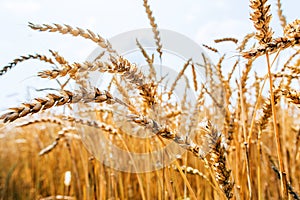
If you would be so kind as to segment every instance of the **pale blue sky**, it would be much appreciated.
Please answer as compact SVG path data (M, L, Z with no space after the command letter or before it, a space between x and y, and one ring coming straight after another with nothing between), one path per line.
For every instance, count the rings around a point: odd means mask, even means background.
M57 50L68 59L72 61L84 61L89 54L96 48L95 44L89 41L79 38L74 38L70 36L65 36L55 33L42 33L34 31L27 27L28 22L39 23L63 23L83 28L87 28L108 38L123 32L141 28L149 27L149 23L145 13L142 0L88 0L84 1L64 0L0 0L0 19L1 25L0 50L0 66L4 66L18 56L33 53L48 54L48 49ZM240 39L246 34L254 30L251 22L249 18L250 9L246 0L165 0L161 1L155 0L148 0L153 11L157 23L160 28L169 29L184 34L200 44L204 43L210 45L214 45L213 40L218 38L227 37L235 37ZM18 96L19 91L29 86L39 87L35 83L37 78L32 77L41 69L45 69L45 64L37 62L26 62L12 70L2 77L0 77L0 85L1 89L0 100L0 110L5 105L13 105L17 102L25 100L24 94ZM300 0L290 0L288 1L282 1L284 14L289 22L299 17ZM272 8L273 20L271 25L276 32L276 36L281 34L281 29L276 12L276 0L270 1ZM228 49L222 46L218 47L225 50L231 50L235 47L229 45ZM51 84L55 86L55 81L45 81L44 84ZM12 95L14 97L6 97Z

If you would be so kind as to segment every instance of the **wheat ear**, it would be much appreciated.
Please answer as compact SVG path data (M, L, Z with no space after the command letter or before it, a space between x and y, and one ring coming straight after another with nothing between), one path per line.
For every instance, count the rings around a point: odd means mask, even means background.
M281 23L281 26L284 28L286 26L287 22L286 18L283 14L281 2L280 0L277 0L277 12L279 19Z
M224 37L226 38L215 39L214 41L215 43L228 42L228 41L232 42L236 44L238 43L238 39L230 37Z
M210 158L209 163L210 163L215 174L215 178L221 189L224 193L227 198L227 199L231 199L233 196L232 190L234 185L232 181L230 180L231 170L227 169L226 160L226 155L225 157L226 151L225 147L226 145L222 138L222 134L215 129L212 125L210 121L208 121L206 125L202 127L203 129L206 133L206 143L208 144L210 151L209 156L210 154Z
M281 92L288 100L289 102L295 104L299 109L300 107L300 92L293 89L288 89L290 90L284 89L282 89Z
M59 54L57 51L52 51L54 50L49 49L49 51L58 63L62 65L68 64L68 63L64 57L60 55Z
M42 156L49 153L58 145L60 140L66 136L66 133L77 130L73 127L66 127L59 131L57 137L56 137L54 142L51 143L51 144L44 148L39 152L39 156Z
M191 63L191 60L193 59L188 59L190 60L187 60L180 72L178 74L175 80L172 84L170 89L168 93L168 99L170 99L171 95L172 95L175 88L177 84L177 83L184 74L184 73L187 68Z
M204 156L204 152L200 146L192 142L193 141L189 138L185 138L181 136L179 136L176 132L171 130L170 127L163 125L160 124L156 121L152 119L145 116L139 115L127 115L128 119L133 122L148 129L149 129L155 134L169 140L172 140L183 148L193 153L196 157L201 158Z
M34 24L30 22L29 23L29 27L34 30L38 30L44 32L46 31L51 32L58 32L62 34L71 34L71 35L76 37L79 36L83 37L83 38L91 40L96 43L101 47L107 50L112 53L116 53L115 50L112 49L110 44L102 37L98 34L96 34L89 30L85 30L81 28L76 27L76 28L71 27L73 26L67 25L62 25L54 23L53 25L45 24L40 25L38 24Z
M102 122L98 122L93 120L83 119L77 118L70 116L62 116L62 119L73 123L76 123L92 127L102 129L102 130L114 135L116 135L118 132L119 131L110 125L106 124Z
M213 52L218 53L219 51L215 48L211 46L205 45L207 44L202 44L202 46Z
M42 118L29 121L26 122L19 125L17 126L22 127L23 127L39 123L47 123L56 124L60 126L62 125L62 121L58 118L56 118L50 117L52 118L46 117L48 118Z
M21 118L29 114L33 114L39 112L43 110L49 109L55 106L60 106L64 105L68 103L75 103L82 102L87 103L91 102L100 103L104 102L111 103L115 103L110 93L106 91L104 92L100 91L99 89L95 88L93 92L87 92L83 90L80 94L76 94L70 91L64 90L59 94L49 94L44 98L35 98L32 102L28 103L23 103L18 107L10 108L10 111L0 116L4 123L13 121L19 118Z
M253 11L254 12L250 14L251 18L250 18L253 22L254 26L256 29L257 30L256 35L255 35L260 44L264 44L269 43L272 39L273 32L269 26L271 18L270 9L270 5L266 5L267 0L250 0L250 7L251 7Z
M160 36L160 32L159 32L157 24L155 23L155 19L152 14L152 12L149 5L148 4L148 0L144 0L144 4L143 5L145 8L148 18L150 22L151 28L152 26L152 31L154 35L155 43L157 47L157 49L156 49L159 54L160 58L162 57L162 45Z
M237 46L237 51L238 49L240 53L241 52L245 49L246 45L253 36L255 36L255 33L250 33L246 35L240 43L238 47Z
M290 23L285 27L284 32L284 36L273 39L272 39L268 42L255 48L250 49L249 51L243 52L241 53L243 57L248 58L254 58L259 56L264 55L268 52L270 54L277 52L279 50L283 50L293 46L298 45L300 44L300 20L298 19Z
M268 123L269 118L272 116L272 107L270 97L265 101L265 103L263 105L263 113L261 117L257 120L257 123L261 129L262 130L266 128ZM279 102L280 96L279 90L274 90L274 103L277 104Z
M156 71L153 65L154 60L154 56L153 53L151 58L150 58L146 51L143 47L138 40L139 39L136 39L136 43L141 52L149 66L150 70L149 78L150 77L151 77L155 79L156 75Z
M4 75L6 72L14 67L19 63L30 59L35 59L46 62L51 64L55 64L54 63L51 58L48 58L47 56L39 54L31 54L24 56L20 56L20 57L15 59L7 65L3 67L0 71L0 76Z

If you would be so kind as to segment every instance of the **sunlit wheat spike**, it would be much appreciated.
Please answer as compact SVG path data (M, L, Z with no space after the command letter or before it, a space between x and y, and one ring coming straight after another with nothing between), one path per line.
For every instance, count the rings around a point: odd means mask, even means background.
M103 92L96 88L95 87L94 91L89 92L82 90L79 94L71 92L66 90L62 90L59 94L49 94L44 98L35 98L32 102L28 103L23 103L18 107L10 108L10 111L0 116L4 123L13 121L17 119L25 116L29 114L33 114L39 112L43 110L49 109L55 106L61 106L70 103L77 103L80 101L87 103L93 102L96 103L101 103L106 102L110 104L114 103L113 96L112 98L111 94L105 91Z
M39 156L44 156L44 155L49 153L58 145L60 140L66 136L66 133L75 131L76 129L73 127L66 127L64 128L58 132L58 133L57 137L56 137L54 142L43 149L39 152Z
M152 12L149 5L148 4L148 0L144 0L144 2L143 6L145 7L148 18L150 22L151 28L152 26L152 31L154 35L155 43L157 47L157 49L156 49L160 56L161 59L162 55L162 45L160 36L160 32L159 32L157 24L155 23L155 19L152 14Z
M39 54L31 54L24 56L20 56L20 57L15 59L7 65L3 67L0 71L0 76L5 74L6 72L14 67L19 63L27 60L34 59L35 59L46 62L47 63L54 64L54 63L51 58L48 58L47 56Z
M287 22L286 18L283 14L281 2L281 0L277 0L277 13L280 20L280 22L283 29L286 25L287 23Z
M256 58L260 56L264 55L268 52L270 54L278 52L279 50L283 50L300 43L300 38L296 38L280 37L274 39L270 42L251 49L247 51L243 52L241 52L241 55L245 58L249 59L252 58Z
M245 49L246 45L249 41L251 38L255 36L255 33L248 33L243 39L240 43L238 47L237 46L237 51L238 49L240 53L241 52Z
M72 26L66 24L62 25L54 23L53 25L45 24L40 25L38 24L34 24L30 22L29 23L29 27L33 29L33 30L37 30L45 32L45 31L52 32L58 32L62 34L70 34L76 37L76 36L80 36L86 39L92 40L92 41L96 43L101 47L107 50L112 53L116 53L115 52L107 43L105 39L98 34L94 34L93 32L89 30L85 30L81 28L75 27L77 28L73 28Z
M169 127L165 125L163 125L152 119L146 116L140 115L128 115L127 117L129 121L131 121L137 124L150 130L155 134L162 137L163 138L173 141L179 145L183 148L191 152L195 156L199 158L201 158L204 154L202 148L198 145L193 142L190 138L184 138L180 136L173 130Z
M193 78L194 90L197 91L198 90L198 86L197 77L195 69L195 64L193 63L192 62L191 66Z
M156 76L156 71L153 65L154 59L153 55L151 58L150 58L146 51L143 47L138 40L139 39L136 39L136 43L138 47L140 50L140 51L146 60L147 64L148 63L150 70L149 78L150 77L155 78Z
M257 122L262 131L263 130L267 127L269 118L271 118L272 114L272 110L270 97L264 102L263 107L263 113L261 117L259 118ZM280 98L280 93L279 89L275 89L274 92L274 101L275 105L279 102Z
M224 37L226 38L215 39L214 41L215 43L228 42L228 41L232 42L236 44L238 43L238 39L230 37Z
M168 99L170 99L172 94L173 94L173 90L174 91L177 84L180 79L184 74L184 73L187 68L191 63L192 59L191 58L187 60L182 69L178 74L175 80L172 84L168 93Z
M130 99L130 97L128 93L128 90L121 84L120 83L118 79L114 76L112 80L117 89L120 93L122 96L123 101L127 104L128 104L130 108L134 108L134 107Z
M207 44L202 44L202 46L213 52L218 53L219 52L216 48L206 45Z
M244 69L242 73L241 80L240 85L241 83L241 89L242 94L245 94L247 92L246 83L249 77L249 73L252 67L253 60L251 59L249 59L245 65Z
M230 179L231 174L231 170L227 169L226 158L226 147L227 145L222 136L222 133L218 132L213 126L210 121L206 121L208 122L203 126L203 129L206 133L206 138L210 151L210 158L209 162L210 162L215 174L215 178L218 183L220 188L224 193L226 195L227 199L231 199L233 196L233 188L234 184Z
M239 60L237 60L234 64L231 70L228 74L227 78L228 82L230 82L232 78L233 74L239 63Z
M223 84L223 85L227 84L224 82L226 82L224 76L222 72L222 63L225 58L225 53L219 60L216 66L217 74L220 80Z
M288 89L290 90L284 89L282 89L281 92L288 100L289 102L295 104L299 109L300 107L300 92L293 89Z
M54 50L49 49L49 51L55 59L59 64L64 65L68 63L63 56L59 55L57 51L52 51Z
M47 123L56 124L60 126L61 124L62 126L62 122L59 118L49 117L45 117L47 118L42 118L28 121L17 126L22 127L23 127L36 124L41 123Z
M297 19L292 22L286 25L286 27L284 29L284 35L288 38L292 40L293 40L293 44L298 44L299 46L300 36L300 19Z
M270 13L270 5L266 5L267 0L251 0L250 3L250 7L251 7L253 11L250 15L251 17L249 18L253 21L254 27L255 27L257 31L255 36L261 45L264 44L268 43L272 41L272 38L273 32L269 25L270 25L271 17L272 17Z
M117 129L110 125L105 123L92 120L86 119L77 118L72 116L62 116L62 119L65 120L70 121L68 122L76 123L92 127L102 129L102 130L114 135L118 134L119 133L118 129Z

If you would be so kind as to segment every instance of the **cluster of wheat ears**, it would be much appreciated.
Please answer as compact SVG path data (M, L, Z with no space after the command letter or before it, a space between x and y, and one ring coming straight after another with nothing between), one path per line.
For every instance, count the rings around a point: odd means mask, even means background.
M217 39L214 43L233 42L236 46L236 60L233 66L224 66L227 57L224 53L215 64L204 55L199 55L204 59L204 64L194 63L192 59L187 60L170 87L160 88L163 77L159 80L154 65L154 54L150 56L137 39L137 46L145 59L149 68L149 73L145 74L136 65L120 55L107 40L89 30L58 24L28 24L31 29L43 32L55 32L91 40L105 50L92 62L70 62L57 52L50 50L50 56L38 54L31 54L17 58L0 70L2 76L22 62L34 59L47 63L55 69L41 71L36 75L43 79L65 80L56 91L9 109L0 117L3 121L1 127L0 152L0 199L239 199L300 199L300 170L299 151L300 131L299 122L300 94L299 90L300 60L300 19L288 24L282 13L280 0L277 1L277 11L283 30L283 36L274 38L270 23L272 15L267 0L250 0L251 16L256 32L247 34L242 41L232 38ZM130 152L150 152L162 148L170 141L187 150L178 159L161 169L147 173L129 173L118 171L106 166L92 156L97 153L98 146L92 146L90 151L86 151L81 142L85 132L93 133L92 140L101 141L105 136L120 148ZM193 75L192 86L187 85L198 95L195 105L188 104L186 93L181 102L174 103L170 101L179 80L185 78L185 73L189 69ZM164 54L159 30L147 0L143 2L153 33L157 54L161 60ZM114 75L105 91L89 83L89 75L94 72ZM257 58L264 58L268 72L260 78L254 70ZM200 85L195 70L198 66L204 68L207 82ZM142 141L128 133L142 134L146 131L154 135ZM100 154L110 160L110 150L104 148ZM202 45L213 53L220 53L218 49L207 45ZM240 77L234 75L238 67L242 70ZM275 71L274 66L279 57L282 60ZM113 95L111 91L112 86L118 91L118 96ZM65 111L51 112L57 107L63 107ZM262 95L265 87L269 90L267 98ZM222 71L224 67L232 69L227 75ZM71 84L78 86L74 90L66 89ZM216 107L221 117L215 121ZM122 160L125 166L128 160ZM216 98L215 91L220 92ZM250 79L252 73L254 78Z

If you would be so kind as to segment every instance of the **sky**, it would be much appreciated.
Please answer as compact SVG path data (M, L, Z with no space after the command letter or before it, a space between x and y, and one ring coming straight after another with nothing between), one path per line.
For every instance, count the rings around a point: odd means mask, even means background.
M47 54L49 49L58 51L69 60L81 62L85 60L88 56L97 46L93 42L80 38L76 38L69 36L65 36L55 33L49 33L33 31L27 26L29 22L40 24L49 23L69 24L75 27L87 28L99 34L105 38L109 38L126 31L142 28L149 28L150 26L144 9L142 0L87 0L83 1L65 0L0 0L0 21L1 25L0 50L0 66L4 66L19 56L36 53ZM159 28L169 29L185 35L200 44L204 43L210 45L215 46L212 40L225 37L235 37L241 40L246 34L254 31L252 23L249 19L250 10L248 1L244 0L165 0L161 1L155 0L148 0ZM16 67L0 78L0 110L4 107L15 105L15 103L30 99L30 88L37 88L41 84L36 82L37 78L35 76L38 71L45 68L45 64L38 62L27 62ZM300 0L290 0L288 1L282 1L283 12L289 23L299 17ZM275 35L280 35L282 32L276 13L276 0L270 1L273 18L271 25L275 32ZM44 84L49 84L55 87L56 82L45 80ZM28 95L20 94L20 90L26 90Z

